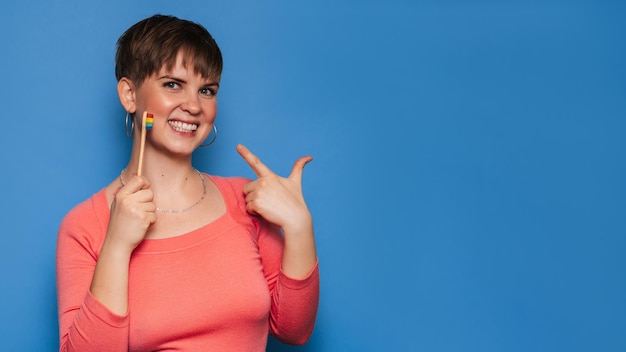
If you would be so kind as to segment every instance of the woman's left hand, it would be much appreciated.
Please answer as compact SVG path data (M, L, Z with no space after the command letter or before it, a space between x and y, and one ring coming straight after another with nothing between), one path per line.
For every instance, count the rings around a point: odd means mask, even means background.
M277 175L265 165L251 152L244 146L239 144L236 149L242 157L249 165L257 176L257 180L251 182L244 186L243 191L246 197L247 211L261 216L266 220L280 227L286 232L298 233L311 231L312 225L311 215L305 202L302 190L302 175L304 166L312 160L311 156L300 157L295 163L290 174L286 179Z

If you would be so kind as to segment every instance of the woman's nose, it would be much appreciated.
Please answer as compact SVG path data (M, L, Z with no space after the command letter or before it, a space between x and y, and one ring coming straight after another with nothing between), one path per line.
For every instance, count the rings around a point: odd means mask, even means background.
M201 110L201 105L199 99L198 94L194 92L192 92L185 95L185 101L181 105L181 109L182 109L187 112L191 115L195 115L199 113Z

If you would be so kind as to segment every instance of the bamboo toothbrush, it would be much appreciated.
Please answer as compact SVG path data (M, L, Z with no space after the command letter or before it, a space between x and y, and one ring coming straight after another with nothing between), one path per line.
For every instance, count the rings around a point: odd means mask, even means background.
M140 150L137 175L141 176L142 174L143 159L145 146L146 131L152 128L154 119L153 114L144 111L142 118L141 135Z

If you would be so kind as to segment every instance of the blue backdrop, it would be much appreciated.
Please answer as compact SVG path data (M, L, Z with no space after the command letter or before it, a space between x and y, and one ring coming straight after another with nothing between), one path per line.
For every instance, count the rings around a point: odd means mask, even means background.
M233 147L244 142L276 172L287 176L296 157L310 153L315 159L304 172L305 194L314 216L322 274L321 303L316 329L309 345L297 348L270 342L269 351L626 351L626 108L626 7L623 2L593 1L278 1L56 1L4 1L0 6L0 65L3 69L0 90L3 131L0 141L3 242L0 252L2 350L10 351L51 351L58 350L54 263L56 230L65 212L115 178L127 161L131 143L124 133L124 111L116 98L113 57L116 39L128 26L153 13L172 14L203 23L217 39L225 60L217 123L221 133L213 147L197 153L193 161L200 170L223 175L254 176Z

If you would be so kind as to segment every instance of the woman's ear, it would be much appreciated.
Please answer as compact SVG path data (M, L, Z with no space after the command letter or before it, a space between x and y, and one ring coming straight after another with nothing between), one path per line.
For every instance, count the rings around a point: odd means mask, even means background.
M126 111L130 113L135 113L136 109L135 100L136 97L135 92L135 86L133 82L129 79L123 76L118 82L117 88L120 101Z

